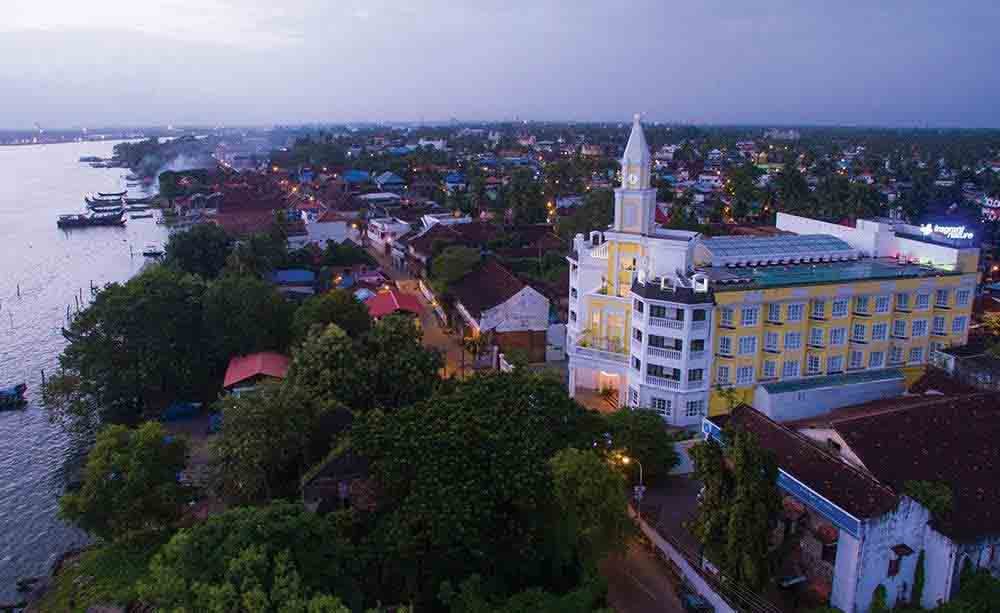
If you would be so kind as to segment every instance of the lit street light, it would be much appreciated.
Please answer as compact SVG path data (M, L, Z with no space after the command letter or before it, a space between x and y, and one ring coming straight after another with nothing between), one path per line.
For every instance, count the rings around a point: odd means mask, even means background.
M634 497L636 500L636 510L637 516L641 521L641 503L645 488L643 484L643 470L641 462L636 458L636 462L639 468L639 485L634 488ZM622 464L628 466L633 459L626 455L621 455Z

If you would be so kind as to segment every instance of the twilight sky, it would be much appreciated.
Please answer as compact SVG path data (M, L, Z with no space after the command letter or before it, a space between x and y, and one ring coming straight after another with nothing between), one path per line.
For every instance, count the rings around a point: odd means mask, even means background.
M770 0L764 3L727 0L189 0L0 0L0 128L53 127L156 124L261 124L366 120L531 119L627 121L638 110L651 120L703 123L813 123L1000 127L1000 2L964 0Z

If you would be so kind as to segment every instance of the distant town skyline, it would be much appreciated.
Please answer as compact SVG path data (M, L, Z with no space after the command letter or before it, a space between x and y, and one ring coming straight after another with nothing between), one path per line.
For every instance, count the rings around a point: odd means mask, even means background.
M1000 74L990 66L999 49L1000 6L988 1L839 3L781 1L748 5L725 2L676 3L651 0L617 2L489 1L455 5L444 0L422 2L291 0L281 3L226 0L94 0L8 0L0 16L0 79L6 94L0 109L0 129L165 125L258 125L320 123L514 120L628 122L634 112L642 112L646 121L694 124L847 125L902 127L1000 127Z

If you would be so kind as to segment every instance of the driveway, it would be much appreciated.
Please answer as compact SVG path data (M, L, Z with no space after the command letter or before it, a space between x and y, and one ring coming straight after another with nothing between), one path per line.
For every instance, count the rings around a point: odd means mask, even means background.
M683 607L675 592L672 581L664 563L639 542L635 541L629 545L625 552L610 557L602 566L602 573L608 583L608 602L618 613L679 613L683 611Z
M396 269L392 264L391 258L369 247L366 251L377 260L383 272L393 280L401 291L415 295L424 308L420 319L423 332L423 345L440 350L445 359L443 376L447 377L453 375L463 377L472 373L471 365L472 357L463 351L459 336L446 330L434 312L433 307L419 289L419 281L406 272Z

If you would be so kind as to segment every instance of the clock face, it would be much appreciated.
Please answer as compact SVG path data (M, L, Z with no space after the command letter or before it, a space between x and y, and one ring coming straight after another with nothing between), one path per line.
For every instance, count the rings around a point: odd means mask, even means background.
M631 185L636 185L638 182L638 176L634 173L633 173L628 176L628 180Z

